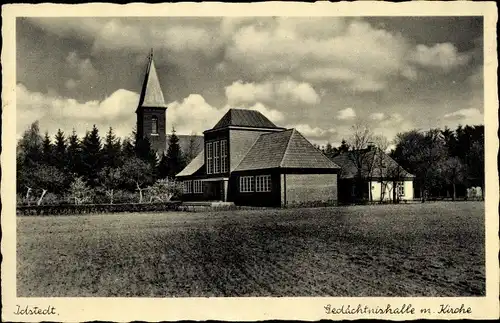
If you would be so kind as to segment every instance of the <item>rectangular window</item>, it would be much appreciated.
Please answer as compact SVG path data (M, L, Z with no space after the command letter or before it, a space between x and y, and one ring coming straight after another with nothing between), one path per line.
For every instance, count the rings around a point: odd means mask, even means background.
M151 124L152 128L152 129L151 133L154 134L158 134L158 118L156 116L152 116L152 126Z
M188 194L192 193L193 189L193 182L189 180L190 181L183 181L183 192L184 194Z
M203 182L200 180L194 180L193 183L193 193L197 194L199 193L203 193Z
M220 146L221 154L221 171L222 173L226 173L228 171L227 144L227 140L221 140L221 148Z
M219 141L215 141L214 143L213 141L213 148L214 166L214 173L220 173L220 160Z
M404 184L403 182L399 182L397 188L398 196L403 196L405 195Z
M256 184L256 192L270 192L271 190L271 175L258 175L260 176L256 176L255 180Z
M207 144L206 142L206 173L208 174L212 174L213 172L213 159L212 142L208 142Z
M240 192L253 192L254 190L254 177L252 176L243 176L241 177L240 178Z

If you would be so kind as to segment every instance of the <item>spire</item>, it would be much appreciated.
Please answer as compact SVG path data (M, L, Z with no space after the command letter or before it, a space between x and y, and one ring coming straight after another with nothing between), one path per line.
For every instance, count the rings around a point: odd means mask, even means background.
M143 85L140 96L139 104L138 108L141 107L146 107L167 108L161 88L160 84L156 70L153 58L153 50L152 48L148 57L148 62L145 76Z

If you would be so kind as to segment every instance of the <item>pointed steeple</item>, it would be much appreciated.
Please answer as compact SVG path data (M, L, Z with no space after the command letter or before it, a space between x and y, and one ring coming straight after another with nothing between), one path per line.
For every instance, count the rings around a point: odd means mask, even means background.
M152 48L148 59L148 63L139 101L138 109L142 107L161 108L167 108L161 88L160 84L153 59L153 50Z

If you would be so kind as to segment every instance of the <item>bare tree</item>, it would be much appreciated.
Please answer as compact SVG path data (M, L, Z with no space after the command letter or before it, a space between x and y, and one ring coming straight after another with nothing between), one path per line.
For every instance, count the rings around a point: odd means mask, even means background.
M388 173L387 157L386 153L389 146L389 141L385 136L379 135L378 136L374 136L373 141L375 147L374 156L374 170L378 170L379 179L381 188L380 193L380 203L383 203L388 185L388 183L386 180Z
M188 145L185 151L185 161L186 165L190 163L196 156L197 154L200 150L200 145L197 139L196 133L192 132L190 136Z
M373 161L373 155L370 151L369 147L373 142L373 138L374 136L372 131L366 124L358 123L352 127L352 133L348 141L351 150L348 155L350 160L355 166L357 171L356 174L355 185L356 199L363 199L363 192L362 187L365 181L366 177L372 173ZM371 189L369 189L369 193L371 196Z

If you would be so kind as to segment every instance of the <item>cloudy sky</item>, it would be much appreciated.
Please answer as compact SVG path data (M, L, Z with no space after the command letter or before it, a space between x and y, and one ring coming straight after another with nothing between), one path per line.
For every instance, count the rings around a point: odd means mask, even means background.
M359 122L368 122L375 132L392 139L396 133L414 128L425 129L462 124L483 124L483 18L465 17L349 17L283 18L279 17L135 18L18 18L16 26L17 50L17 135L21 134L32 121L39 120L42 131L48 130L52 135L59 128L68 133L73 129L82 134L94 124L104 133L111 125L121 137L129 135L135 124L135 111L149 50L153 47L156 66L167 103L167 131L174 127L180 134L199 133L212 127L229 107L256 109L280 126L295 127L314 143L338 143L349 136L350 127Z

